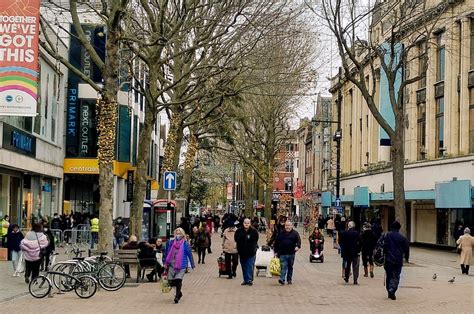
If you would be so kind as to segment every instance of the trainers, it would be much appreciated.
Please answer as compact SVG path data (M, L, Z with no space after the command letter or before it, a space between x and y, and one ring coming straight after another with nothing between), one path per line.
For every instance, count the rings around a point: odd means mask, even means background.
M285 282L279 279L278 282L280 285L284 285L285 283Z
M241 284L242 286L247 285L249 284L246 282L242 282Z
M253 282L251 281L247 283L247 285L252 286L253 284Z
M349 278L345 277L344 276L344 280L347 284L348 282Z
M388 299L389 298L392 300L396 300L396 297L394 293L390 293L389 291L388 295Z
M288 285L292 285L292 281L290 280L288 281L287 282Z

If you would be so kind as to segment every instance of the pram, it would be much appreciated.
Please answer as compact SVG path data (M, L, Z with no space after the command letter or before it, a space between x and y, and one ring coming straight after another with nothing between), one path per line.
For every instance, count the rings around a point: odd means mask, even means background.
M219 279L222 276L228 275L228 270L227 272L225 261L225 257L223 253L217 260L218 264L219 275Z
M269 246L263 245L263 246L259 247L256 254L255 269L256 267L256 276L258 276L262 270L263 271L264 271L267 277L271 277L271 275L268 270L268 267L272 258L274 257L274 252Z

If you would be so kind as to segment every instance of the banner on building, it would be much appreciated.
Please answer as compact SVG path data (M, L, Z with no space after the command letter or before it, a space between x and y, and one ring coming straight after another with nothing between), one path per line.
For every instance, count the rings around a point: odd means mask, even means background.
M133 199L134 179L134 171L127 171L126 197L126 201L130 203Z
M0 1L0 115L17 116L36 116L38 89L38 56L39 16L40 0L13 0L13 1Z

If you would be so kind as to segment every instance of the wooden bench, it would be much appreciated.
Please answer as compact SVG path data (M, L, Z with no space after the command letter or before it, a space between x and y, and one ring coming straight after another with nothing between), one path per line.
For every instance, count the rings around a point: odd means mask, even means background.
M116 261L120 263L124 266L126 265L131 266L129 265L136 266L137 268L137 283L139 282L140 278L143 279L145 274L146 269L155 269L155 266L142 266L138 257L138 254L139 250L116 250L114 253L114 261ZM157 280L157 274L155 271L155 280Z

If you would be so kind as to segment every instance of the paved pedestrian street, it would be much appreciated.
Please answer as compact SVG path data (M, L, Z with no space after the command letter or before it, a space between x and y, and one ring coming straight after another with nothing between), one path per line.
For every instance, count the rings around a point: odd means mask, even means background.
M309 246L306 239L303 239L303 247L297 254L293 285L280 286L275 278L268 278L261 276L255 278L253 286L240 286L242 278L240 268L236 279L219 278L216 260L220 252L220 238L216 233L213 237L213 253L206 256L206 265L199 264L195 270L184 277L183 297L179 304L173 304L173 292L166 294L161 293L160 284L144 282L137 285L133 280L117 292L100 291L90 299L79 299L73 292L42 299L35 299L29 295L20 295L28 290L25 283L22 291L17 291L15 297L5 298L4 294L10 285L18 288L23 278L6 277L6 262L1 262L0 305L2 313L35 313L40 311L46 313L220 313L308 313L312 312L333 313L470 313L474 311L474 276L461 276L456 263L456 254L439 251L416 248L411 249L411 264L403 268L400 287L396 302L388 299L383 283L383 268L375 268L375 279L360 277L358 286L344 283L341 277L341 260L329 241L326 246L324 263L309 263ZM447 281L455 276L455 283L451 284ZM437 273L437 280L433 282L432 275ZM361 276L363 271L361 264Z

